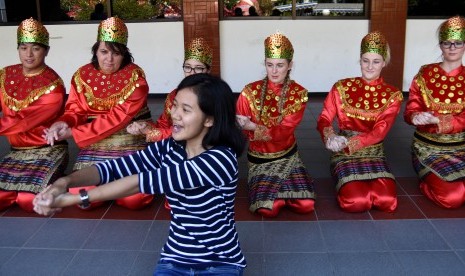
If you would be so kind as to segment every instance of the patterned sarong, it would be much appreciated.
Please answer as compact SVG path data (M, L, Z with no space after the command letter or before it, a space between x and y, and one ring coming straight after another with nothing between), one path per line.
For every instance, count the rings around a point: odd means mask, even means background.
M291 199L315 199L315 195L313 187L313 180L306 171L304 164L301 160L297 152L289 156L269 162L261 163L253 163L249 161L248 189L249 191L250 211L254 212L259 208L263 208L272 209L273 203L276 198Z
M144 136L138 135L134 135L127 133L126 128L123 129L112 135L100 141L80 150L77 157L76 162L73 167L73 170L79 170L97 163L129 155L139 150L144 150L147 146Z
M52 147L48 146L38 148L24 149L14 149L3 158L0 162L0 189L4 190L13 191L29 192L37 194L50 183L51 183L59 177L63 175L68 162L68 145L56 145Z
M364 148L350 155L342 152L333 153L331 157L331 173L336 182L336 190L338 191L346 183L357 180L371 180L379 178L388 178L395 179L387 163L384 153L384 147L382 143L380 143Z
M420 178L424 177L429 173L433 173L445 181L451 182L465 178L465 132L454 134L438 134L422 133L417 131L415 133L412 145L412 162L415 170Z

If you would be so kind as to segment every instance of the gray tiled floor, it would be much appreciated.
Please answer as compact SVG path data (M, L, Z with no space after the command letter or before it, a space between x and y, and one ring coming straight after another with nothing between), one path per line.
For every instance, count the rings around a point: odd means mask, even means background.
M465 244L463 240L465 219L436 220L339 221L285 222L237 222L240 239L249 265L244 275L465 275ZM0 275L151 275L168 230L168 221L88 220L39 218L8 218L2 217L0 235L5 238L0 241Z
M242 247L248 262L245 275L420 275L465 275L465 219L396 219L390 220L335 220L303 221L238 221L237 226ZM151 275L158 259L160 250L167 236L169 222L165 220L102 220L4 217L0 218L0 275ZM311 174L316 178L329 178L328 154L323 148L315 130L316 118L321 108L321 99L308 105L305 122L298 130L300 152ZM409 149L412 129L404 124L400 115L385 142L389 161L396 176L414 176L409 157ZM150 107L155 114L159 113L160 100ZM241 167L246 164L242 158ZM243 168L241 178L245 176Z

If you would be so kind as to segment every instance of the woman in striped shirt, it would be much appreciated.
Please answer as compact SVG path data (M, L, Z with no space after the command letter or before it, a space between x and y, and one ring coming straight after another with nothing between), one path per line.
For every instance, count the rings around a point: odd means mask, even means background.
M177 92L171 112L173 123L172 137L152 144L146 149L131 155L91 166L60 179L35 198L35 210L40 214L49 215L63 207L75 204L87 205L91 201L108 200L141 192L149 194L165 193L171 207L171 222L169 236L161 254L161 258L155 271L155 275L167 273L197 271L207 275L241 275L246 263L240 248L234 218L234 203L238 177L238 168L237 157L245 148L245 140L235 121L235 106L233 94L229 86L223 81L207 74L195 74L184 79L177 88ZM81 196L66 193L67 188L91 184L100 186L89 191L82 190Z

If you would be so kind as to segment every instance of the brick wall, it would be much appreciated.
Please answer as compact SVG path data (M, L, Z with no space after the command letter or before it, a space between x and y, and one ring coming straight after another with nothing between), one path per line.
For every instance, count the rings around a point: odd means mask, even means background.
M406 24L408 4L408 0L372 0L370 10L370 31L378 30L384 33L389 43L391 51L391 63L383 70L382 75L387 83L394 85L400 89L402 89L404 64L405 44Z
M196 37L203 37L213 49L212 75L220 75L220 70L219 25L218 1L208 0L183 0L183 7L184 29L184 41L187 42Z

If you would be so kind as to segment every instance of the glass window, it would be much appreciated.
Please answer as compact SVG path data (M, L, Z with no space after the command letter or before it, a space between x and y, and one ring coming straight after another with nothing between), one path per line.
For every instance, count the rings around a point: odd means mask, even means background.
M465 1L461 0L446 0L448 1L440 0L408 0L408 16L431 17L436 17L434 16L443 17L449 17L457 15L465 16Z
M109 14L118 16L125 20L146 20L170 18L181 18L182 14L182 0L20 0L0 0L0 8L4 2L4 7L1 18L3 22L10 22L18 23L24 19L32 17L40 20L44 22L55 21L77 21L100 20L107 18Z
M292 0L223 0L223 17L259 16L292 16L293 7L295 10L296 16L365 16L365 3L370 0L297 0L294 5Z

